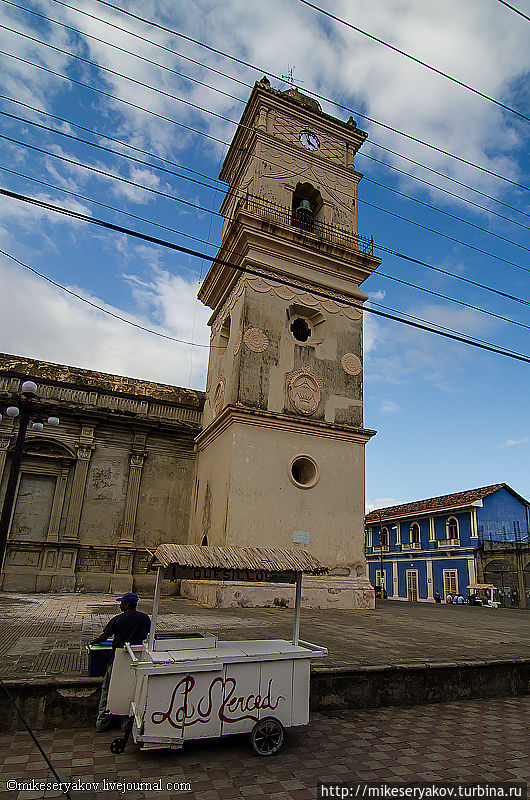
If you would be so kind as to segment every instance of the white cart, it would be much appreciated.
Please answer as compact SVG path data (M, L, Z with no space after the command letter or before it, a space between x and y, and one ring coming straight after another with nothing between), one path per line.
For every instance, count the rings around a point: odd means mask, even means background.
M252 745L257 754L265 756L276 754L283 742L285 727L307 725L309 717L310 659L326 656L328 649L299 640L302 574L322 574L327 571L312 555L304 551L257 548L226 548L168 544L157 547L152 566L157 572L151 630L147 644L117 649L109 688L108 707L112 714L131 716L133 740L143 749L180 748L186 740L217 737L239 733L250 733ZM171 579L224 580L295 583L296 587L294 632L292 640L219 641L212 635L193 634L157 636L156 630L161 584L164 574ZM113 741L110 750L123 753L129 734Z

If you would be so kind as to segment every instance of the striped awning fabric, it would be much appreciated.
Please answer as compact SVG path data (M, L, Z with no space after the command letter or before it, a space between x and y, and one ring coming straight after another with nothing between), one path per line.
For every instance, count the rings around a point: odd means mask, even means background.
M328 571L313 555L303 550L249 547L219 547L168 543L159 545L154 554L152 567L161 566L165 568L167 577L192 577L196 579L235 580L272 580L276 577L281 580L281 575L293 575L298 572L320 576Z

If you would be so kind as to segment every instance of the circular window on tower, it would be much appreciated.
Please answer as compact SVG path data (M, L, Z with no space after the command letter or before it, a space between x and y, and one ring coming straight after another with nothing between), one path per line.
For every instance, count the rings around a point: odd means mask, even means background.
M305 454L298 454L291 459L288 466L288 475L291 482L298 488L305 489L309 489L315 486L319 479L320 471L317 463L312 456Z

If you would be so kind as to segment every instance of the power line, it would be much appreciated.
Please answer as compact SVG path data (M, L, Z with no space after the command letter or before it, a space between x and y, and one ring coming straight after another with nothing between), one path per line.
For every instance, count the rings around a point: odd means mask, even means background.
M165 91L151 85L109 68L105 67L94 61L83 57L62 48L57 47L41 39L26 34L4 25L0 25L0 27L22 37L64 54L72 58L95 67L104 71L125 79L142 86L176 101L183 103L203 113L210 114L219 118L233 125L249 129L248 126L243 126L230 118L199 105L183 99L174 95L173 93ZM461 196L442 187L436 185L374 157L364 153L359 153L360 156L374 161L388 168L405 175L410 178L430 187L447 194L468 204L476 207L511 223L530 230L530 227L527 226L502 214ZM216 92L220 93L237 100L242 103L244 102L236 97L203 82L199 81L184 74L168 68L149 59L145 59L141 56L136 56L151 64L170 71L188 80L196 82ZM100 42L104 41L69 26L65 25L66 28L81 33L89 38L93 38ZM132 55L136 55L133 52L109 43L105 43L109 46ZM63 79L70 80L69 76L59 74ZM147 109L140 107L146 114L151 112ZM27 63L37 67L38 65L28 61ZM202 134L202 130L196 132ZM389 188L382 184L383 188ZM230 143L224 142L228 146ZM56 23L61 25L64 23ZM439 213L447 213L442 211ZM49 20L55 22L55 20Z
M36 122L0 110L0 114L23 121L27 124L32 125L70 139L80 142L116 155L153 168L215 190L214 186L158 165L152 164L104 146L72 135L66 132L54 129ZM357 201L389 215L402 220L480 253L524 271L530 271L530 269L510 259L505 258L402 215L372 203L366 200L357 198ZM0 134L0 138L4 138L21 146L36 150L50 157L76 164L80 167L97 172L109 178L127 182L136 187L159 194L175 201L191 205L199 210L217 214L210 209L196 204L192 204L173 195L159 191L122 177L92 167L81 161L68 159L66 157L7 136ZM366 180L390 191L478 229L483 232L501 239L529 251L525 246L497 234L444 210L364 176ZM194 170L194 173L212 181L216 179ZM227 188L225 193L239 196L238 191Z
M520 243L489 230L477 224L442 209L430 203L420 200L400 191L368 177L364 176L366 181L373 183L387 190L412 200L422 205L433 209L438 212L477 229L489 235L507 242L513 245L521 248L530 253L530 249ZM160 93L194 108L204 113L210 114L232 124L237 127L238 123L231 119L186 100L176 97L169 93L151 86L150 85L124 75L106 67L98 67L101 69L129 80L144 87ZM50 45L45 45L54 49L58 49L62 52L84 62L97 66L100 66L94 62ZM21 60L30 65L47 71L51 71L28 60L17 57L12 54L0 50L0 53ZM66 80L75 80L67 76L52 71L53 73ZM88 84L83 83L82 85L94 91L100 92L101 90L95 88ZM190 126L186 126L190 130L207 136L209 135L192 128ZM148 113L154 113L149 110L139 106L134 106ZM229 144L223 140L217 139L220 143ZM253 130L247 126L241 126L249 130ZM523 224L515 222L519 225L526 228ZM81 82L74 81L76 84ZM41 44L47 44L39 41ZM115 98L121 101L121 98ZM122 101L127 103L129 101Z
M133 186L140 189L184 204L198 210L224 218L222 214L200 205L181 199L174 195L140 184L136 182L69 158L7 136L0 133L0 138L4 139L44 154L50 157L73 164L75 166ZM429 264L421 260L414 258L382 245L374 242L375 248L416 264L438 272L504 297L525 304L530 304L529 302L510 294L457 274ZM489 253L493 258L497 258L529 272L530 269ZM379 210L386 211L386 210L376 206ZM386 212L398 216L392 212ZM414 222L403 218L410 222ZM418 223L413 223L422 226Z
M458 200L463 200L466 204L477 208L511 223L530 230L530 227L507 216L469 199L448 190L411 173L401 169L382 160L365 153L360 152L355 155L371 160L421 183L444 193ZM510 208L530 218L530 214L520 210L513 206L503 203L488 195L483 195ZM471 187L465 187L475 191L479 191ZM423 167L419 162L414 162ZM442 173L436 173L444 177Z
M237 266L226 260L218 257L212 257L198 251L183 247L174 243L141 233L112 223L39 200L0 188L0 194L79 220L87 222L155 244L195 257L204 258L228 267L239 273L247 273L259 277L263 277L261 272L248 267ZM338 302L344 305L355 308L360 311L366 311L401 323L416 328L431 332L441 336L522 361L530 364L530 356L525 354L499 347L488 342L454 332L449 333L449 329L440 330L441 325L436 328L424 322L413 321L355 303L341 298ZM268 276L275 282L300 290L301 286L294 282L274 276ZM317 296L337 301L337 297L332 297L329 293L311 287L310 292Z
M186 233L182 231L135 214L75 192L71 191L34 177L9 168L4 165L0 164L0 169L39 184L82 200L93 203L123 215L129 216L140 221L207 245L217 247L209 241ZM511 324L530 330L530 326L509 317L504 316L475 305L413 283L393 275L385 273L378 269L375 276L385 278L448 301ZM214 218L210 216L210 221Z
M87 83L65 75L49 68L20 57L6 51L0 50L0 55L4 55L15 60L68 81L77 85L95 92L137 110L143 111L157 118L178 126L189 131L197 133L197 130L185 124L157 112L146 109L139 105L106 91L93 86ZM211 140L223 144L227 144L222 140L205 132L200 132L201 135Z
M114 212L125 215L137 220L174 233L184 237L214 247L218 246L206 240L178 230L174 228L119 208L79 193L55 185L43 180L12 169L0 164L0 169L11 174L15 175L63 193L81 200L95 204L108 209Z
M484 197L527 217L530 217L530 214L513 205L507 203L480 190L442 172L404 155L375 141L370 138L369 144L390 153L402 159L448 180L456 184L472 191ZM414 179L421 181L421 179L409 173L405 173ZM357 155L368 159L367 154L360 152ZM392 169L399 171L398 168L387 164ZM446 191L441 187L435 187L442 191Z
M419 144L517 187L530 191L530 187L513 180L503 175L443 149L373 118L359 111L307 88L303 88L306 93L318 99L332 104L361 118ZM275 74L272 70L263 68L206 44L194 38L135 14L103 0L95 0L121 13L183 39L222 57L249 68L258 73L268 73L271 77L284 83L288 83L284 77ZM51 0L57 4L67 8L151 45L197 65L241 85L252 88L252 84L248 83L208 65L201 61L196 60L123 27L69 4L63 0ZM29 13L37 13L9 0L1 0L6 4L16 7ZM386 148L375 142L371 143L389 151L400 157L410 161L407 157ZM461 183L461 185L483 194L478 190ZM449 180L460 183L449 176L444 176ZM425 169L436 172L426 165L422 165ZM48 17L39 15L48 20L53 21Z
M468 84L460 80L416 57L376 36L367 32L347 21L315 5L307 0L298 0L303 4L328 17L371 39L416 63L441 76L496 105L529 122L530 118L525 114L490 96L472 87Z
M199 66L202 68L228 79L242 86L252 89L252 84L235 77L219 70L202 62L178 52L177 51L158 43L127 29L82 10L69 5L58 0L54 0L54 2L76 11L117 30L125 33L162 50ZM461 181L411 158L395 151L373 140L369 140L372 145L412 163L463 187L483 196L491 200L526 216L530 216L520 209L505 202ZM101 39L86 32L58 20L52 18L33 10L20 5L9 0L1 0L5 3L28 13L33 14L41 18L72 31L76 33L103 43L110 47L116 48L131 55L140 58L144 58L132 51L121 48L114 44ZM377 125L380 125L401 135L406 136L407 134L389 127L378 121L364 115L357 111L328 98L306 89L313 96L342 108L364 118ZM204 47L224 56L247 66L256 71L260 71L258 67L229 55L196 40L174 31L170 31L176 36L180 36L202 47ZM529 188L508 179L504 176L489 170L484 170L488 173L519 187L529 189ZM211 89L234 99L241 103L245 102L234 95L230 95L211 85L204 83L203 85ZM415 141L430 147L453 158L459 158L452 153L446 153L442 150L412 137L408 137ZM476 164L461 158L457 159L478 169L483 169ZM165 65L147 59L147 61L163 69L168 69ZM188 80L196 82L196 79L182 73L176 73ZM405 173L414 180L422 182L422 179L409 173ZM385 162L379 162L391 169L395 169L399 172L393 165ZM272 73L269 74L281 81L285 82L283 76L280 78ZM371 158L365 153L358 153L362 158ZM446 191L440 186L435 186L440 191ZM455 197L460 197L456 194Z
M173 200L200 211L216 214L218 216L223 216L218 212L213 211L203 206L183 199L169 193L146 186L121 176L110 173L103 170L71 158L58 154L52 152L28 143L26 143L4 134L0 134L0 138L25 147L73 165L78 168L84 169L95 173L129 185L147 192Z
M210 176L206 176L201 172L147 150L131 144L123 140L73 121L67 118L56 115L6 95L0 94L0 98L33 111L69 125L80 130L116 143L135 152L141 153L164 163L203 177L208 177L208 179L226 187L226 183L216 178ZM26 118L18 118L31 125L39 124ZM48 128L48 130L58 133L64 134L64 131L59 131L58 129ZM0 111L4 115L17 117L6 112ZM202 132L194 129L191 130L202 135ZM148 113L152 113L146 109L144 110Z
M512 180L507 177L450 152L366 115L361 112L309 89L304 87L304 92L315 98L329 103L412 141L500 179L520 188L530 191L530 187ZM227 53L192 37L119 7L105 0L95 0L97 2L147 25L151 26L192 43L200 47L234 62L247 67L258 73L267 73L275 79L289 85L285 77L277 75L271 70L264 69L249 62ZM97 16L81 10L63 0L51 0L56 4L61 5L135 37L142 38L145 42L149 40L139 36L130 30L106 21ZM207 69L211 68L200 62L195 62ZM177 55L176 51L168 50ZM151 43L156 47L156 43Z
M183 344L198 347L207 348L211 345L187 341L153 330L134 322L111 311L93 302L71 290L28 265L18 259L4 250L0 249L0 253L32 273L56 287L97 310L131 326L156 336Z
M504 0L498 0L499 2L527 20L530 21L530 16L527 15Z

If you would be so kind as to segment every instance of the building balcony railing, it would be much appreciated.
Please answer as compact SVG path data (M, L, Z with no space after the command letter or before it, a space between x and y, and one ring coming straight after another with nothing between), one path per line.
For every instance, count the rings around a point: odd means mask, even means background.
M449 539L438 540L438 547L444 548L449 547L456 547L460 546L460 540L458 539L451 539L447 538Z
M413 549L421 549L421 543L419 542L409 542L407 543L402 543L402 550Z
M367 238L342 229L332 224L316 219L309 213L300 213L261 198L244 196L238 201L235 211L243 209L251 214L268 220L276 224L296 229L302 233L314 236L317 240L321 240L364 253L373 255L373 237Z

